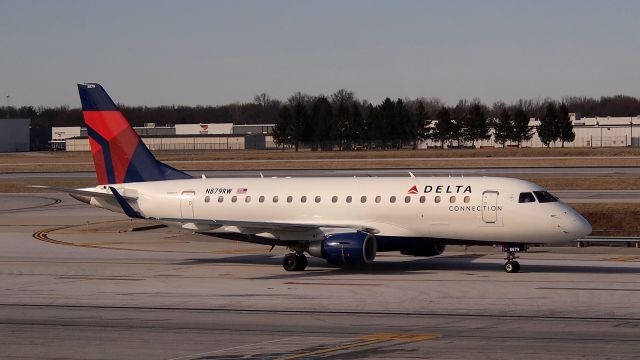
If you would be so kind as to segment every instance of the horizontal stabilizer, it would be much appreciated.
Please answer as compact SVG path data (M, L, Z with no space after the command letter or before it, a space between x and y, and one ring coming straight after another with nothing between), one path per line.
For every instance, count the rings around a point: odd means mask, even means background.
M103 192L87 190L76 189L56 187L51 186L35 185L31 185L30 187L34 188L50 190L54 191L85 196L92 197L106 198L113 199L115 195L110 192ZM137 200L137 197L132 196L120 195L123 199L128 200Z

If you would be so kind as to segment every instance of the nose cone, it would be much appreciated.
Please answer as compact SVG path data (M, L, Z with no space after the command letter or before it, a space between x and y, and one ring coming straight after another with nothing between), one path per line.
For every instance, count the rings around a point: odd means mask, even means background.
M579 218L577 227L576 232L579 238L590 235L592 231L592 227L590 223L581 215L578 214Z
M571 211L568 215L569 215L569 220L567 226L568 231L575 239L579 239L592 233L592 226L582 215L575 211Z

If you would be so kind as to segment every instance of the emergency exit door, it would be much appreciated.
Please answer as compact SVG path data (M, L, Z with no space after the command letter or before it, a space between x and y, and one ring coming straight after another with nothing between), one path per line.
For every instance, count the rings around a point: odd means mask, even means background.
M185 191L181 193L181 217L185 218L194 219L194 207L195 191Z
M483 191L482 206L482 218L485 223L497 223L497 211L498 191Z

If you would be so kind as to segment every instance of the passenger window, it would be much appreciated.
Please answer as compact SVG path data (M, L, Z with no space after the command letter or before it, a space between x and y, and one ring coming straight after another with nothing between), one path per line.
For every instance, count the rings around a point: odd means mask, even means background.
M451 202L449 203L454 203L456 202L456 198L455 196L451 196L449 200Z
M273 203L277 203L279 199L278 200L278 196L273 196Z
M557 202L558 198L551 194L546 191L534 191L533 193L540 203Z
M248 203L250 203L251 199L251 196L246 196L245 198L245 202Z
M332 203L336 203L338 201L338 197L337 196L333 196L332 199Z
M529 203L534 202L536 201L532 193L530 192L524 192L519 194L519 203Z
M434 199L435 204L436 203L440 203L441 202L441 198L440 196L436 196Z
M405 196L404 202L406 203L410 203L411 199L411 197L409 196Z
M209 203L210 201L210 196L205 196L204 201L205 203Z
M262 203L264 202L265 198L264 196L260 196L259 198L259 202Z
M375 198L375 202L378 203L382 202L381 201L381 196L376 196Z
M396 196L391 196L390 199L390 203L395 203L396 201Z
M470 201L470 196L465 196L464 199L464 203L469 203Z
M420 196L419 201L421 203L425 203L426 199L426 197L424 196Z
M367 197L365 196L361 196L361 203L366 203L367 199Z
M218 202L221 203L223 202L224 198L223 196L219 196L218 198Z
M315 202L318 203L322 202L321 201L321 196L316 196L315 198Z
M287 199L287 203L291 203L293 201L293 197L292 196L288 196Z
M301 199L301 203L306 203L307 199L307 196L302 196Z
M234 204L237 200L237 196L232 196L231 200Z
M352 201L352 196L347 196L346 198L346 202L349 203L353 202Z

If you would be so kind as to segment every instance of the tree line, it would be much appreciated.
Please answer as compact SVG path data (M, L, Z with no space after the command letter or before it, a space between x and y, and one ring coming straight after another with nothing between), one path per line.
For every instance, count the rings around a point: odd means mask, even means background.
M350 149L362 147L381 148L415 147L418 142L430 139L442 146L473 146L479 141L487 139L493 134L495 141L504 146L508 143L520 144L531 138L533 131L528 125L530 117L540 120L538 134L542 142L547 146L557 141L563 143L573 141L575 135L568 119L568 112L577 112L584 116L640 116L640 98L622 95L598 98L582 97L565 97L558 101L551 99L534 99L520 100L513 104L497 102L489 106L477 100L460 100L455 106L446 106L439 98L387 99L376 105L355 97L352 91L341 89L330 95L313 96L301 93L296 93L283 102L263 93L255 97L251 102L212 106L190 106L176 105L148 107L119 105L134 126L141 126L145 123L155 123L160 126L188 123L208 123L231 122L238 124L277 124L274 136L280 145L295 147L301 144L317 149ZM32 119L32 128L47 128L53 126L81 126L83 122L80 109L63 106L55 107L34 106L8 107L0 107L0 118L21 117Z
M567 104L548 100L543 104L544 112L539 109L531 101L522 101L509 105L498 101L489 108L477 99L471 101L461 100L454 106L448 107L436 98L398 99L394 101L388 98L377 105L356 98L351 91L340 90L329 96L322 95L314 97L300 93L293 94L280 108L279 119L273 131L274 142L284 148L291 147L297 150L302 146L316 150L339 149L396 149L407 147L416 148L420 141L431 140L441 147L475 147L477 142L495 137L495 141L504 147L510 142L518 145L532 138L535 129L529 124L533 114L540 113L538 131L540 139L547 147L559 140L564 148L565 142L572 142L575 138Z

